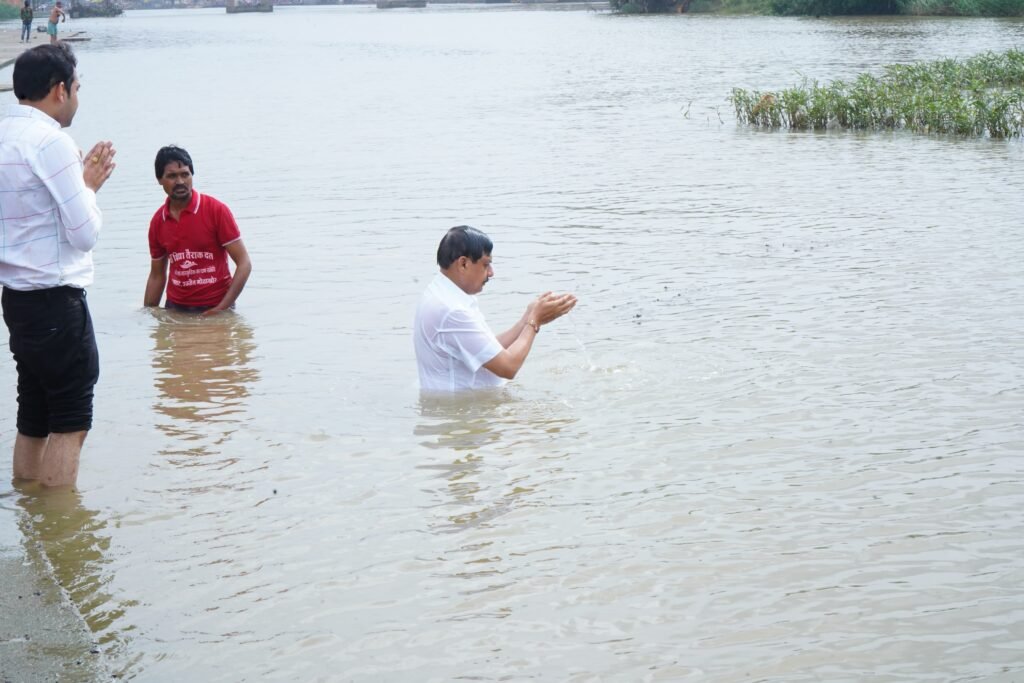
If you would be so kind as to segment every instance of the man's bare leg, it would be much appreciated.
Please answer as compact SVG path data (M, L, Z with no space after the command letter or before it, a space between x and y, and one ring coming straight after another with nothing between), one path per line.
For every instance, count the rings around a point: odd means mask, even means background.
M15 442L13 458L13 475L15 480L39 480L42 463L48 441L48 437L31 437L18 433Z
M39 479L42 485L47 487L68 486L74 487L77 481L81 449L87 434L87 430L69 433L51 433L48 440L42 460L39 473Z

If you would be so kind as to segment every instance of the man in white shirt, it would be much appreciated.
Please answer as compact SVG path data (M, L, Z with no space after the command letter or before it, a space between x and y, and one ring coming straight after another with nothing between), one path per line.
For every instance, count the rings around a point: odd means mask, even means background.
M83 160L76 143L60 128L70 126L77 110L79 83L74 55L67 43L40 45L21 54L14 65L13 88L19 102L0 123L0 283L3 287L2 308L18 373L18 409L12 473L17 480L37 480L45 486L75 486L81 448L92 421L93 388L99 375L98 353L84 289L93 283L92 250L99 236L102 220L95 194L114 170L114 150L110 142L98 142Z
M492 241L485 233L468 226L457 226L447 231L438 248L437 262L441 270L421 297L414 324L414 340L421 390L436 392L449 392L497 386L514 377L523 364L541 327L569 312L577 304L573 294L555 295L549 292L541 295L531 302L518 322L503 334L496 335L491 331L478 307L475 297L494 274L491 264Z

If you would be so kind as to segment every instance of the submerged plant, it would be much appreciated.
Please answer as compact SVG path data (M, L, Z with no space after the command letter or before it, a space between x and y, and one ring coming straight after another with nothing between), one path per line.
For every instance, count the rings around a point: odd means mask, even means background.
M966 136L987 135L994 138L1018 137L1024 134L1024 51L1011 50L1005 53L987 53L964 60L949 59L905 65L888 65L881 76L863 74L849 82L838 80L826 85L805 81L797 86L776 92L748 91L736 87L730 98L740 122L758 126L816 130L832 126L856 129L905 129L929 133L948 133Z

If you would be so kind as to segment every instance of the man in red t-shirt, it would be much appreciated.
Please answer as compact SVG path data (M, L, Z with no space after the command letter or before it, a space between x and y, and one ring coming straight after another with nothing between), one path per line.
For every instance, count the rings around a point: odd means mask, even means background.
M208 195L201 195L192 189L193 163L187 151L174 145L159 149L155 162L156 177L168 196L166 203L154 214L149 227L149 242L152 261L144 298L144 306L159 306L166 284L166 308L199 312L205 315L215 314L233 307L251 272L251 262L233 215L226 205ZM229 270L227 256L235 263L234 277Z

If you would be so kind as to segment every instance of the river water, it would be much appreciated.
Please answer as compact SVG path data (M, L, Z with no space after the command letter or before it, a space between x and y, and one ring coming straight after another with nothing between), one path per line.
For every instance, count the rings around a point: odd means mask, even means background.
M663 681L1018 681L1024 679L1024 349L1023 144L894 133L791 133L738 127L726 100L732 87L773 88L879 70L881 65L1022 47L1024 20L760 18L704 16L621 18L599 13L431 5L427 10L382 12L370 7L279 8L271 15L226 15L217 10L132 12L119 19L68 22L94 39L77 45L83 84L73 135L83 148L104 137L117 144L119 168L100 195L106 218L90 297L104 365L77 493L42 497L10 487L10 456L0 457L0 507L45 554L118 673L138 681L448 681L452 680ZM493 236L496 275L480 299L490 322L503 330L541 290L574 290L581 302L572 315L544 329L521 375L506 391L451 400L422 400L417 390L410 321L444 229L466 222ZM149 217L164 198L151 168L156 148L171 142L187 146L196 161L196 186L233 207L255 267L236 314L205 321L142 309ZM14 371L9 356L0 365L0 449L14 442Z

